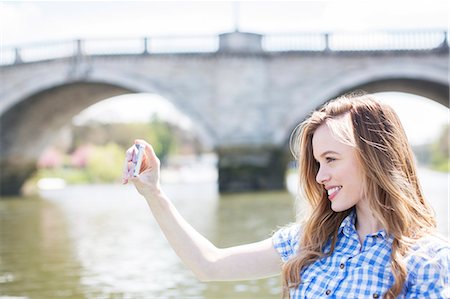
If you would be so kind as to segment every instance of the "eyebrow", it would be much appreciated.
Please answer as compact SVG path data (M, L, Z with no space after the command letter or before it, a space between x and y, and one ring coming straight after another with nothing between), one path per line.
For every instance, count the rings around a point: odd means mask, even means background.
M322 157L328 155L328 154L339 155L339 153L331 150L327 151L326 151L321 154L320 153L320 157ZM313 155L314 159L315 160L317 161L316 157Z
M335 154L339 155L340 154L334 151L329 150L327 151L326 151L319 156L322 157L328 154Z
M322 157L326 155L331 154L339 155L340 154L336 152L331 150L329 150L324 152L319 156ZM315 157L313 158L316 160L317 160Z

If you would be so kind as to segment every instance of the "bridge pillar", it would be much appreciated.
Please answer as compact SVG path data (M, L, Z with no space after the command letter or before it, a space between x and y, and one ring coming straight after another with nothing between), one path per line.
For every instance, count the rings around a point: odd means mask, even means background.
M279 190L284 188L284 180L287 161L286 156L281 148L269 147L258 147L237 146L233 147L222 147L217 150L219 158L218 166L219 178L219 192L237 192L261 190Z
M36 170L36 161L25 161L19 157L16 157L19 159L2 159L0 162L0 195L3 196L13 195L17 195L21 193L21 188L25 182L28 177Z
M225 52L230 53L234 52L245 53L263 53L262 42L262 35L254 33L251 33L235 31L236 32L224 33L219 35L219 52Z

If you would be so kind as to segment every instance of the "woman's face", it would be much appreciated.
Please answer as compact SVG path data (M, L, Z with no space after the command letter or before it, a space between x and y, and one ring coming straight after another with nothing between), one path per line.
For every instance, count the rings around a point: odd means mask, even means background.
M333 211L338 212L344 211L358 204L363 199L363 172L357 157L356 150L352 147L336 139L329 128L326 124L322 124L315 131L312 138L313 154L315 159L319 165L319 169L316 176L316 181L320 184L327 190L328 198L331 202L331 207Z

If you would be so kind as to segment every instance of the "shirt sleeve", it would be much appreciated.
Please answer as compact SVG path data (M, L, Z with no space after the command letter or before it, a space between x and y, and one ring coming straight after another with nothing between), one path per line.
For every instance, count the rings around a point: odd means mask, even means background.
M273 244L274 248L278 251L283 262L287 261L294 255L295 255L298 249L299 241L300 226L297 224L294 224L287 226L280 229L273 234L272 239Z
M446 246L438 249L429 250L426 259L424 256L417 265L411 276L413 280L409 287L405 298L409 299L418 298L450 298L450 287L449 283L450 267L450 246Z

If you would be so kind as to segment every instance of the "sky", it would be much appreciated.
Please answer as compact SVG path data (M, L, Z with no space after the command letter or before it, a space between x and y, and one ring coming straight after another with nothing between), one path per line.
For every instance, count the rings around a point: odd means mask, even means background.
M448 1L339 1L242 1L238 2L224 1L61 1L0 1L0 45L8 47L36 43L87 38L112 38L154 36L211 35L232 31L237 28L241 31L262 33L335 32L368 32L388 30L449 30L449 15L450 5ZM434 138L438 129L444 124L449 122L449 110L441 105L404 94L383 95L400 115L412 143L420 144ZM159 105L152 101L152 107L143 106L129 115L123 115L123 101L141 101L150 95L134 95L134 97L122 97L96 104L85 111L76 121L81 121L90 117L100 119L106 115L120 115L122 119L147 119L155 111L169 117L181 118L184 126L188 126L189 120L179 116L181 112L156 95ZM420 123L415 120L419 112L424 121Z
M448 29L449 5L448 1L339 1L243 1L239 2L223 1L70 1L55 1L1 1L0 12L1 41L5 45L15 45L33 42L51 41L65 39L104 37L134 37L158 35L214 34L235 30L236 26L242 31L265 33L299 32L395 30L410 29Z

